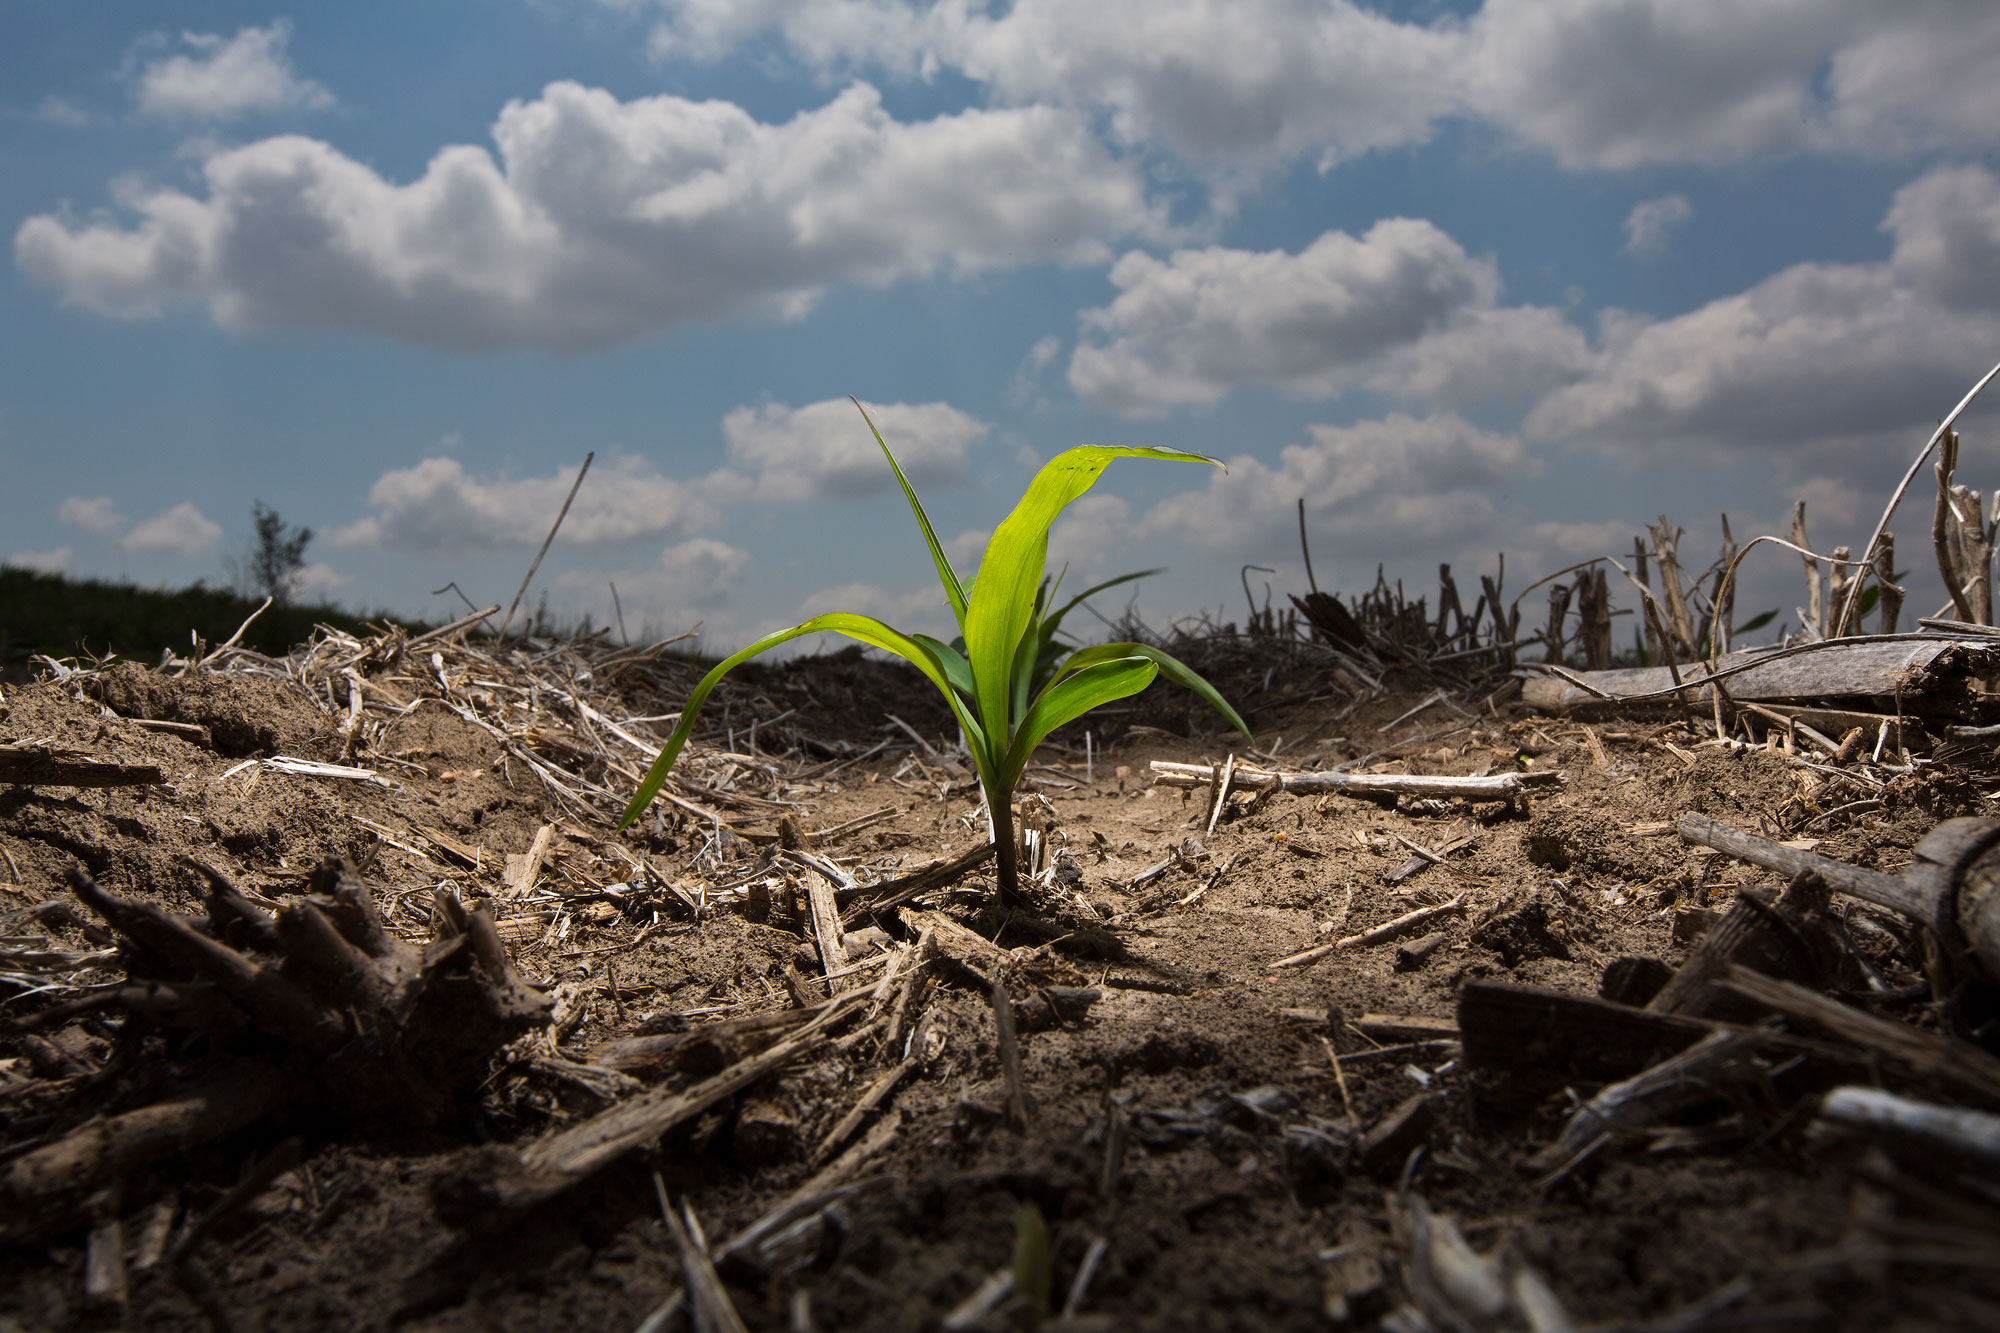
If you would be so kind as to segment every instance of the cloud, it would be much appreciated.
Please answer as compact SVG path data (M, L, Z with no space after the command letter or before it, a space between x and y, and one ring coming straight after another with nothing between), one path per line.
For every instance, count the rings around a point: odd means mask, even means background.
M1876 514L1868 509L1869 498L1851 483L1838 478L1806 477L1791 482L1785 489L1791 495L1806 502L1808 530L1816 523L1843 525L1854 523L1865 517L1872 521ZM1789 535L1788 523L1782 535ZM1777 532L1775 525L1770 531Z
M280 17L266 27L245 27L228 39L216 34L184 32L179 40L189 53L167 55L147 62L133 79L133 96L141 114L170 121L220 121L251 113L296 109L319 110L335 105L333 96L319 84L295 75L286 53L291 30L289 21Z
M33 114L36 121L66 128L87 128L99 123L100 117L72 99L51 94L45 96L37 105Z
M67 303L112 316L147 317L193 302L232 332L291 327L346 329L439 346L581 348L611 344L676 324L749 311L798 317L833 283L885 284L946 269L961 274L1038 262L1102 262L1108 238L1164 236L1165 222L1134 165L1114 159L1076 115L1050 107L974 111L906 124L888 116L875 89L859 84L782 124L763 124L732 103L663 96L624 102L601 90L559 81L532 101L508 103L493 128L498 157L469 144L443 148L414 182L398 184L313 138L285 135L214 153L204 161L205 195L163 187L125 191L127 221L30 216L15 233L16 263Z
M736 4L713 0L661 0L651 48L657 57L712 60L774 31L795 59L824 73L874 68L896 77L931 77L946 68L984 84L1006 105L1052 104L1104 111L1113 137L1126 144L1162 144L1220 176L1240 178L1300 152L1328 162L1376 148L1423 141L1451 102L1450 73L1459 41L1450 29L1398 23L1345 0L1243 0L1228 6L1189 0L1072 5L1055 0L1019 0L997 16L959 0L928 6L896 0L850 0L820 5Z
M341 588L353 583L352 576L340 572L324 562L315 562L305 566L296 572L289 586L295 599L302 600L325 600Z
M1143 532L1170 536L1209 552L1236 558L1282 555L1295 549L1298 501L1303 497L1316 556L1323 548L1329 558L1386 559L1479 539L1494 527L1496 509L1487 491L1535 470L1519 437L1481 430L1453 413L1441 412L1419 419L1399 413L1347 426L1310 425L1310 443L1286 446L1275 467L1249 455L1230 459L1228 475L1212 475L1205 487L1161 500L1138 523Z
M373 513L332 534L340 546L377 545L431 552L530 546L542 540L575 480L575 470L564 466L548 477L516 478L472 476L458 459L437 457L381 474L368 494ZM689 485L660 474L644 461L624 456L594 466L581 485L555 539L564 545L588 545L667 535L711 526L718 518L706 486Z
M1588 376L1549 393L1526 418L1529 436L1589 439L1616 447L1680 441L1737 449L1778 449L1859 440L1910 429L1941 414L1989 364L2000 339L2000 181L1983 166L1932 171L1899 191L1883 225L1896 239L1888 261L1868 264L1801 264L1783 270L1748 289L1672 319L1655 321L1616 311L1606 313Z
M152 552L189 557L197 556L212 551L223 533L221 527L205 516L191 503L183 502L133 526L119 543L122 549L139 552Z
M120 532L127 522L110 496L100 496L88 498L73 496L65 499L58 510L58 518L65 524L101 536L108 536Z
M1723 163L1804 152L1856 154L1960 148L1994 143L2000 100L1989 79L1970 74L2000 58L2000 14L1970 12L1946 0L1886 4L1783 0L1741 6L1730 0L1489 0L1465 28L1464 90L1467 110L1575 170L1617 170L1662 163Z
M1584 338L1553 311L1497 307L1500 283L1492 260L1475 258L1428 220L1395 218L1378 222L1360 237L1329 230L1298 254L1214 247L1178 251L1165 261L1137 251L1123 256L1109 273L1120 293L1108 307L1083 312L1084 335L1071 359L1068 379L1078 394L1092 405L1134 416L1159 416L1172 407L1213 405L1240 384L1273 384L1303 398L1331 398L1365 383L1390 391L1456 398L1559 382L1585 361Z
M849 612L873 617L907 633L925 633L948 640L958 633L949 607L936 583L897 595L868 582L854 581L820 590L800 600L796 609L799 620L827 612ZM843 645L829 638L819 645L829 650ZM801 643L806 652L815 650L810 640Z
M735 408L722 422L732 464L755 475L755 497L766 500L805 501L879 494L896 488L894 475L854 404L845 399L829 399L796 408L773 403ZM987 434L989 426L944 402L868 406L869 415L912 482L952 483L964 478L969 460L969 444Z
M1068 565L1075 578L1065 578L1065 600L1088 585L1076 580L1095 577L1105 571L1108 558L1137 535L1129 504L1121 495L1090 492L1070 504L1050 530L1047 567L1051 572Z
M594 595L607 591L607 583L617 585L620 601L630 612L652 623L691 618L727 604L751 558L748 552L712 538L692 538L664 548L652 566L610 574L572 570L556 578L555 587Z
M1620 252L1643 258L1657 257L1665 252L1670 234L1692 217L1692 206L1684 195L1670 194L1636 204L1623 224L1626 240Z
M13 553L0 563L6 566L43 574L58 574L68 569L73 561L73 551L68 545L46 550L24 550Z
M1468 17L1404 22L1347 0L1102 0L1092 5L1020 0L1000 11L964 0L849 0L813 5L656 0L655 55L708 61L773 34L794 59L824 74L874 68L903 79L950 70L983 84L1004 104L1057 103L1100 112L1121 142L1162 147L1220 180L1240 179L1302 156L1327 165L1371 150L1425 143L1448 117L1484 123L1575 170L1617 170L1668 162L1728 162L1795 152L1898 153L1990 147L2000 135L2000 87L1986 74L2000 58L2000 12L1972 12L1959 0L1872 3L1856 0L1488 0Z
M966 529L943 543L946 553L956 570L963 576L974 570L981 559L992 537L992 529Z
M1036 340L1018 366L1008 392L1009 400L1018 406L1039 400L1039 383L1041 375L1060 353L1063 339L1051 333Z

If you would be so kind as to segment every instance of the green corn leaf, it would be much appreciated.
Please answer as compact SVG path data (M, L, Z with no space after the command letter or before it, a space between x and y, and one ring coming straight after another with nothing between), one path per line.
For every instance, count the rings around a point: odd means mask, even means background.
M1067 505L1088 491L1112 460L1124 457L1200 462L1221 466L1218 460L1180 450L1116 446L1078 446L1058 455L1039 470L1020 502L996 530L990 540L962 621L978 714L989 735L1006 735L1012 701L1011 674L1021 642L1034 620L1038 588L1044 572L1049 528Z
M1168 679L1193 691L1220 714L1249 741L1253 739L1247 724L1209 682L1170 654L1146 644L1126 642L1105 644L1079 650L1066 660L1058 675L1066 674L1102 661L1131 657L1144 657L1156 663Z
M1063 656L1063 646L1057 641L1062 621L1068 613L1090 596L1111 587L1162 572L1161 568L1132 572L1093 586L1069 600L1052 613L1044 614L1038 607L1037 632L1039 643L1031 675L1030 693L1040 689L1051 680L1057 663ZM1052 589L1046 601L1053 601L1054 593Z
M1776 608L1758 615L1743 624L1733 628L1732 636L1743 636L1762 628L1774 621L1779 613ZM1864 612L1873 608L1865 602L1861 609Z
M1005 790L1011 791L1037 744L1052 731L1100 705L1139 693L1152 683L1160 668L1152 659L1136 656L1096 662L1068 675L1045 690L1027 710L999 771Z
M911 638L931 650L936 656L949 682L969 700L973 689L969 667L963 655L957 647L923 634L911 634Z
M1164 572L1163 567L1127 573L1093 586L1076 595L1051 615L1044 618L1042 622L1045 634L1052 638L1066 615L1091 596L1113 587Z
M1053 1299L1053 1262L1051 1238L1045 1221L1038 1207L1030 1200L1017 1209L1012 1265L1016 1298L1024 1303L1023 1318L1017 1322L1028 1328L1036 1327L1049 1314Z
M858 400L850 395L888 461L921 528L957 623L963 632L967 611L967 595L946 555L914 490L877 429Z
M689 736L702 705L717 683L736 666L776 646L813 632L837 632L867 645L893 652L914 664L945 696L967 736L984 781L988 764L983 733L965 704L961 702L944 667L931 648L872 617L838 612L816 616L798 625L768 635L719 663L702 678L684 703L681 718L620 819L618 829L630 826L653 800Z

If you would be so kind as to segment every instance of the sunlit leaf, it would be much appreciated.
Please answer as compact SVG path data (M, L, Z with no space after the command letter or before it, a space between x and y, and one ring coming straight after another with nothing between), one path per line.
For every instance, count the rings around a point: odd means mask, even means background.
M1029 706L1000 768L1003 780L1010 789L1019 776L1036 745L1051 732L1100 705L1139 693L1152 683L1159 671L1158 664L1144 657L1125 657L1094 663L1052 684Z
M705 701L719 681L736 667L762 653L804 635L817 632L836 632L862 643L892 652L911 662L943 693L979 756L985 749L982 729L956 695L944 667L931 648L869 616L837 612L816 616L798 625L770 634L722 661L700 680L683 705L681 718L619 820L618 828L627 827L638 817L657 794L689 735Z

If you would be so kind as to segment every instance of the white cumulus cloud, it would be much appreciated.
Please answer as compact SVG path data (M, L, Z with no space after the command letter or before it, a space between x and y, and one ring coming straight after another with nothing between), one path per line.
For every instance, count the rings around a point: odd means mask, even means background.
M1586 438L1616 446L1676 440L1747 449L1779 449L1829 441L1853 441L1913 427L1944 412L1992 361L2000 339L2000 181L1983 166L1930 172L1899 191L1883 225L1896 238L1891 257L1880 263L1794 265L1745 290L1680 316L1657 321L1613 311L1606 315L1588 376L1551 392L1529 414L1525 428L1531 436Z
M298 570L289 585L293 596L300 600L325 600L342 588L352 583L352 576L341 572L325 562L313 562Z
M731 463L755 476L755 495L761 499L800 501L879 494L896 488L894 474L854 404L845 399L829 399L795 408L775 402L736 408L722 421ZM867 406L869 415L912 483L950 483L964 478L969 462L969 446L988 432L990 426L943 402Z
M1670 194L1636 204L1624 222L1625 243L1621 252L1644 258L1655 257L1664 253L1672 232L1692 218L1692 206L1683 194Z
M1497 511L1489 491L1532 472L1534 466L1518 436L1481 430L1455 414L1443 411L1420 419L1399 413L1346 426L1309 426L1310 443L1285 446L1275 466L1250 455L1228 460L1229 473L1212 475L1204 487L1161 500L1139 520L1142 531L1168 535L1212 553L1250 559L1296 552L1297 504L1303 497L1316 558L1385 559L1478 539L1491 530Z
M286 54L292 25L281 17L265 27L245 27L228 39L218 34L184 32L179 39L184 51L148 60L133 78L133 97L141 114L173 121L219 121L250 113L294 109L317 110L334 105L334 98L322 85L296 75Z
M470 144L442 148L416 180L399 184L314 138L285 135L214 153L202 164L205 192L133 187L123 192L126 220L30 216L14 237L20 270L70 303L114 316L149 317L177 304L199 303L230 331L291 327L339 328L449 347L535 346L573 348L610 344L670 325L751 310L797 317L832 283L882 284L942 270L960 273L1045 261L1102 261L1110 239L1164 235L1165 224L1136 167L1113 158L1077 115L1051 107L970 111L907 124L891 118L874 89L860 84L782 124L761 123L733 103L662 96L622 102L606 91L563 81L502 109L493 131L498 156Z
M66 545L50 549L17 551L10 555L0 564L41 574L58 574L68 569L73 561L73 550Z
M797 620L828 612L846 612L871 616L907 633L925 633L948 640L957 632L949 606L936 583L898 594L867 582L853 581L817 591L800 600L797 607ZM829 635L800 641L802 651L834 651L848 642Z
M58 517L64 524L101 536L113 535L123 530L127 521L119 511L114 500L109 496L85 497L72 496L65 499L58 510Z
M1483 122L1571 168L1620 170L1657 162L1728 162L1795 152L1881 153L1986 147L2000 139L2000 85L1988 75L2000 55L2000 10L1939 0L1488 0L1467 16L1408 22L1346 0L1098 0L1019 0L1004 7L975 0L842 0L809 6L772 0L656 0L655 55L708 61L774 34L793 58L825 75L864 69L927 79L945 68L983 84L1002 102L1069 104L1102 113L1123 142L1161 146L1221 179L1253 174L1302 155L1324 165L1373 149L1424 143L1449 116Z
M1457 398L1558 382L1580 366L1585 352L1582 336L1553 311L1498 307L1499 280L1492 261L1469 256L1455 240L1427 220L1394 217L1377 223L1360 237L1331 230L1298 253L1256 252L1218 246L1177 252L1164 260L1136 251L1121 258L1109 274L1120 293L1109 306L1083 313L1084 335L1070 361L1069 383L1088 403L1131 415L1158 415L1175 406L1210 406L1241 384L1272 384L1304 397L1327 398L1366 383L1391 391Z
M439 457L383 473L369 490L372 513L332 534L337 546L384 545L408 550L461 551L537 544L547 532L575 480L574 468L560 468L551 476L519 478L475 476L458 459ZM594 464L578 491L555 539L562 545L592 545L688 531L713 525L717 515L705 487L667 478L642 460L626 457Z
M190 557L212 551L223 533L221 527L201 513L193 503L183 502L133 526L119 544L125 551L152 552Z
M608 585L615 585L628 621L628 632L636 632L638 619L655 625L689 621L728 603L752 557L746 551L711 538L691 538L664 548L651 566L611 573L569 571L555 579L555 587L593 597L608 592Z

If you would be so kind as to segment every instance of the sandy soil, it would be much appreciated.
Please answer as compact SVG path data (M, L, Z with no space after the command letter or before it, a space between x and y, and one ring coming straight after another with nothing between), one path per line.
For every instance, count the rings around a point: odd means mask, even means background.
M795 1062L523 1217L466 1219L449 1202L492 1152L594 1114L636 1087L563 1069L606 1062L607 1042L788 1009L825 993L776 834L866 882L968 851L981 837L977 790L942 751L945 716L903 673L841 654L763 670L714 714L688 780L735 830L675 806L618 835L608 803L565 800L483 728L442 705L396 710L428 692L421 669L377 664L356 780L289 774L246 759L342 760L345 702L253 674L158 675L136 668L6 689L0 739L50 741L99 758L159 765L161 786L0 788L0 912L71 900L64 876L79 866L110 892L201 916L200 856L260 901L283 902L328 855L361 863L391 930L425 940L437 885L490 908L521 969L555 995L560 1045L506 1059L456 1114L426 1128L299 1103L224 1141L173 1154L0 1250L0 1330L208 1327L174 1264L133 1267L125 1300L86 1297L86 1234L116 1218L134 1262L224 1201L249 1164L296 1135L304 1162L223 1215L198 1243L221 1307L238 1328L635 1329L684 1282L681 1256L659 1213L654 1174L719 1247L852 1146L843 1196L780 1243L734 1256L721 1271L749 1328L933 1329L1011 1259L1024 1202L1047 1221L1058 1306L1098 1241L1102 1252L1066 1326L1147 1329L1324 1329L1345 1291L1348 1325L1371 1328L1400 1296L1388 1218L1398 1188L1416 1189L1483 1251L1498 1244L1540 1272L1578 1322L1635 1327L1745 1280L1728 1307L1686 1327L1963 1327L1962 1273L1917 1283L1841 1258L1856 1194L1842 1154L1775 1113L1754 1133L1664 1150L1617 1144L1552 1184L1522 1170L1588 1083L1522 1098L1371 1015L1450 1022L1463 983L1498 979L1593 995L1614 959L1682 960L1695 928L1772 874L1684 845L1667 826L1690 810L1889 871L1940 817L1985 811L1990 754L1948 755L1879 789L1766 751L1725 751L1659 717L1583 724L1527 715L1483 696L1436 704L1391 727L1427 690L1355 703L1303 665L1255 680L1257 744L1287 765L1433 774L1557 770L1563 779L1510 804L1239 795L1208 831L1207 793L1154 786L1150 761L1217 762L1241 742L1158 689L1141 710L1103 718L1046 750L1020 798L1053 855L1027 914L994 907L989 864L916 903L1013 951L1002 969L1017 1000L1047 986L1096 989L1086 1016L1021 1035L1029 1127L1011 1127L989 996L946 967L920 996L894 1049L880 1024ZM158 1100L210 1058L202 1043L96 1015L45 1035L72 1060L59 1067L0 1037L0 1150L8 1161L91 1120ZM1852 932L1892 995L1876 1011L1926 1025L1919 967L1895 929L1862 920ZM1275 961L1455 898L1434 951L1416 960L1408 936L1280 969ZM87 955L107 938L89 911L61 908L13 918L4 934ZM1421 1092L1431 1119L1412 1141L1365 1154L1361 1135ZM821 1143L865 1091L909 1057L904 1077L840 1144ZM742 1051L716 1057L625 1069L641 1085L691 1083ZM506 867L548 825L551 843L534 889L511 897ZM893 948L926 918L853 910L846 928L874 925ZM670 671L629 692L627 717L672 709ZM551 727L539 751L551 766L587 769L583 748ZM0 1013L18 1018L73 990L24 995L12 982ZM143 729L141 718L205 726L209 739ZM1388 1265L1373 1288L1344 1259L1360 1253ZM85 986L120 975L103 959L68 974ZM1414 873L1412 847L1449 849Z

